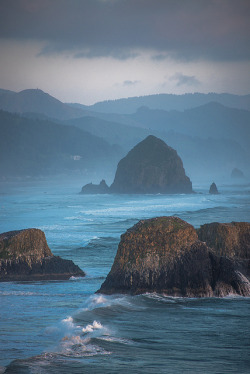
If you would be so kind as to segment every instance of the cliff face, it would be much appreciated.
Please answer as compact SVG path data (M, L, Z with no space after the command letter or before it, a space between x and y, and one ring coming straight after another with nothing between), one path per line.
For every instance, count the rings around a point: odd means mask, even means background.
M0 281L31 280L48 279L68 279L72 276L84 276L85 274L81 269L70 260L65 260L53 255L48 245L44 234L41 230L35 229L26 229L24 230L7 232L7 233L0 234Z
M151 135L138 144L128 153L126 157L121 160L118 165L114 181L110 188L110 192L121 193L192 193L192 184L189 179L185 174L182 162L176 151L170 147L165 142Z
M236 269L234 262L228 258L218 256L203 242L199 241L196 231L192 226L176 217L161 217L153 219L141 221L122 235L115 260L110 272L98 292L107 294L120 293L138 294L148 292L157 292L175 296L197 297L222 296L230 294L250 295L250 284L246 277Z

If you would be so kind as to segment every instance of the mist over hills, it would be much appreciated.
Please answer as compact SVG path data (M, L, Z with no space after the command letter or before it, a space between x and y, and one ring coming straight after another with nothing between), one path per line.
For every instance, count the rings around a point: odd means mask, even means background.
M89 110L104 113L133 114L139 107L146 106L151 109L176 110L181 111L203 105L210 102L217 102L223 105L230 107L249 110L250 108L250 95L236 95L224 93L220 94L214 93L203 94L203 93L188 93L183 95L165 94L159 94L136 97L125 98L114 100L109 100L96 103L88 107ZM80 108L79 104L70 104ZM83 110L86 106L82 106Z
M74 126L67 126L47 121L22 117L18 115L0 111L0 174L2 178L27 176L34 177L50 175L51 176L62 174L71 176L78 175L88 175L93 176L95 172L100 174L102 172L106 175L115 167L121 155L119 148L114 146L109 145L106 141Z
M40 90L25 90L18 93L0 89L0 107L6 111L0 112L1 146L0 172L2 176L49 175L61 173L86 175L91 172L102 178L109 175L112 180L118 161L133 147L150 134L159 137L176 150L181 157L188 176L192 179L207 179L224 178L230 175L233 168L237 167L250 176L249 164L250 154L250 111L244 108L250 108L250 95L241 96L226 94L215 94L155 95L103 102L90 106L78 104L65 104ZM20 113L20 115L8 113ZM102 109L103 113L98 112Z
M39 89L28 89L17 93L12 91L0 90L0 109L6 111L17 113L39 113L51 118L60 119L66 119L80 117L84 115L84 111L79 108L74 108L68 105L63 103L55 98Z

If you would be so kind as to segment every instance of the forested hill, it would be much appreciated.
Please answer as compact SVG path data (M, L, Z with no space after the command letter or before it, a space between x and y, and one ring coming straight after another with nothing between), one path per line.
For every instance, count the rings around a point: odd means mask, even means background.
M168 94L159 94L135 97L124 98L99 102L93 105L88 107L88 110L105 113L109 113L130 114L136 112L137 109L142 106L146 106L151 109L176 110L182 111L188 109L194 108L211 102L216 102L226 106L234 108L250 110L250 95L237 95L225 93L220 94L214 93L203 94L203 93L189 93L180 95Z
M61 173L79 173L86 174L106 169L110 166L115 167L121 155L120 151L118 147L112 146L102 139L87 132L73 126L66 126L47 120L32 119L23 117L0 110L0 170L1 178L12 176L34 176L53 175Z
M79 108L74 108L68 105L61 102L61 101L39 89L28 89L17 93L12 91L4 90L0 90L0 109L10 112L17 113L37 113L45 115L48 117L58 119L64 119L75 118L80 117L84 115L84 110Z

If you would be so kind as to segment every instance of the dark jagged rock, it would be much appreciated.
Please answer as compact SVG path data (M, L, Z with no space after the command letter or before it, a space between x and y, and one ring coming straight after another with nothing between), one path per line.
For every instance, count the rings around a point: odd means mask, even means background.
M198 297L225 296L229 294L250 295L250 284L246 276L237 269L233 260L225 257L219 256L203 242L199 241L197 233L193 226L176 217L160 217L152 219L141 221L122 235L114 263L109 274L98 292L106 294L120 293L139 294L147 292L157 292L173 296Z
M234 168L232 171L231 176L231 178L236 179L244 179L245 177L244 173L239 169L238 168Z
M210 187L209 192L211 194L219 194L216 184L213 182Z
M0 234L0 281L49 280L59 280L68 279L72 276L85 276L85 273L76 265L70 260L65 260L57 256L54 256L49 248L44 234L41 230L35 229L24 229L26 230L13 231Z
M106 180L102 180L99 185L94 184L90 183L82 187L81 193L84 194L105 194L109 193L109 188L105 181Z

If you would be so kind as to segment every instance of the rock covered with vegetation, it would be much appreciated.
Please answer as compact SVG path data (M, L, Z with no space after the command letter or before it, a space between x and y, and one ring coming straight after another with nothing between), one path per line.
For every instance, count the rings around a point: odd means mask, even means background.
M114 181L110 188L111 192L122 193L192 193L192 184L189 178L186 176L182 161L175 150L167 145L164 141L152 135L150 135L138 144L128 153L126 157L121 160L118 165Z
M166 194L171 193L192 193L192 184L189 178L186 176L182 161L175 150L167 145L163 140L151 135L136 145L118 164L114 180L109 188L103 180L99 185L88 184L83 187L81 193L103 193L136 194L161 193Z
M53 255L47 243L44 232L38 229L23 229L25 230L13 231L0 234L0 281L48 280L59 280L68 279L72 276L84 276L85 274L81 269L70 260L65 260L57 256Z
M245 260L250 259L250 223L246 222L239 222L223 223L213 222L215 223L206 224L202 225L197 231L199 239L204 242L215 251L218 256L227 256L236 259L243 259Z
M246 274L240 271L234 259L219 255L204 242L199 240L197 232L193 226L176 217L160 217L141 221L127 231L121 238L113 265L109 274L98 292L106 294L120 293L139 294L147 292L157 292L173 296L198 297L225 296L231 294L236 294L245 296L250 295L250 284Z

